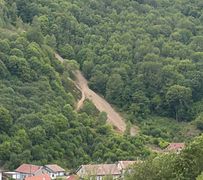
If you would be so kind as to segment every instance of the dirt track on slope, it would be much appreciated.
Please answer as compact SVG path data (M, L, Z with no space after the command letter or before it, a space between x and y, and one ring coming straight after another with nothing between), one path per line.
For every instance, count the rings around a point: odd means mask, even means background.
M80 71L76 71L75 73L76 77L77 78L76 83L80 88L80 89L83 94L83 96L81 100L84 100L86 98L92 101L93 103L100 112L102 112L102 111L107 113L107 118L108 116L107 122L114 126L116 129L117 130L123 133L125 132L126 126L125 122L124 121L121 116L117 113L107 101L98 95L88 87L88 83L87 81L81 73ZM79 101L78 107L79 109L82 104L82 103L83 102ZM85 98L84 97L85 95Z
M106 112L107 114L107 122L113 126L116 130L122 133L124 133L126 129L126 124L124 120L119 114L119 113L115 111L109 103L103 98L90 89L89 89L87 80L85 78L79 70L77 70L76 72L75 70L76 81L75 83L81 92L82 94L82 98L78 101L77 106L77 110L79 110L82 106L85 99L87 99L91 100L96 107L100 112ZM135 126L134 125L131 129L130 133L133 137L134 136L137 134L139 128ZM64 59L57 54L55 56L59 61L64 62Z

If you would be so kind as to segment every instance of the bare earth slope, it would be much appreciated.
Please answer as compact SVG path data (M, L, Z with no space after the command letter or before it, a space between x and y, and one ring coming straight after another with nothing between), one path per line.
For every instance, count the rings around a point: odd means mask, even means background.
M87 99L91 100L96 107L101 113L102 111L107 113L107 118L108 116L107 122L112 125L115 129L122 133L124 133L126 129L126 124L122 117L117 113L107 101L103 98L90 89L89 89L87 80L85 78L79 70L77 70L76 72L75 70L76 81L75 83L80 90L82 94L82 98L79 101L77 105L77 109L81 109L80 108L83 104L84 100ZM134 126L134 127L131 128L131 135L133 136L137 134L138 128ZM60 56L57 54L55 54L56 57L59 61L64 62L64 59Z
M90 100L91 100L98 110L102 112L102 111L107 113L108 120L106 120L118 130L122 132L124 132L126 128L126 125L124 121L121 116L117 113L107 101L98 95L93 91L90 89L89 89L87 81L81 73L80 71L76 71L75 75L76 75L77 80L76 81L77 84L80 88L81 92L83 92L85 97ZM82 103L79 100L80 104Z

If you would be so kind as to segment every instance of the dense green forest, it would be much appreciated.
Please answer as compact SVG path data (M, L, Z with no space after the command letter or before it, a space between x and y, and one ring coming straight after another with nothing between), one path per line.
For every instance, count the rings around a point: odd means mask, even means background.
M111 1L96 0L86 1L79 0L75 1L56 0L38 1L16 0L17 12L24 22L33 22L33 18L39 24L42 34L57 40L56 49L64 58L77 60L86 77L90 80L90 85L92 89L96 90L103 95L111 102L123 110L128 112L132 122L144 118L149 114L157 114L163 116L172 117L179 121L189 121L195 118L198 113L202 110L201 102L203 95L202 68L203 46L202 42L203 38L203 19L202 10L203 4L201 0L177 0L173 1L165 0L156 0L150 1L144 0L134 1L130 0L120 1L119 0Z
M197 0L73 0L0 0L0 112L0 165L10 168L14 168L23 162L32 162L37 164L55 162L69 168L75 167L83 163L92 162L109 162L148 156L149 152L144 145L148 143L159 144L163 141L178 140L184 140L187 136L177 133L182 130L182 125L189 124L199 130L195 135L203 130L203 1ZM102 113L98 113L90 102L86 103L84 109L79 112L74 111L78 95L73 89L73 85L67 77L71 77L71 68L60 64L54 57L55 50L70 63L78 64L89 82L90 87L106 98L112 104L125 114L127 120L131 123L135 123L141 126L141 135L134 137L118 135L105 123L107 117Z
M179 121L190 121L195 119L202 110L203 84L203 70L202 66L203 50L203 19L202 10L203 4L201 0L176 0L172 1L166 0L139 0L135 1L129 0L122 1L118 0L111 1L95 0L88 1L50 0L43 1L37 0L33 1L25 0L11 0L8 2L10 19L16 19L15 14L21 17L24 22L29 23L34 23L38 25L48 44L57 50L65 59L74 59L79 63L84 74L90 81L90 87L105 96L107 100L114 104L122 110L128 113L131 122L141 121L151 114L160 116L171 117Z
M138 156L146 156L150 152L144 148L142 136L134 138L117 134L106 123L106 118L105 113L98 113L94 106L90 102L86 102L80 113L74 111L78 93L74 91L72 82L69 79L71 72L70 66L67 67L61 64L55 59L53 46L57 44L54 39L43 35L38 25L34 23L30 26L23 23L17 15L16 4L1 1L0 56L0 156L0 166L11 170L23 163L30 162L40 165L50 163L57 163L68 168L75 168L83 163L94 162L110 162L122 159L134 159Z

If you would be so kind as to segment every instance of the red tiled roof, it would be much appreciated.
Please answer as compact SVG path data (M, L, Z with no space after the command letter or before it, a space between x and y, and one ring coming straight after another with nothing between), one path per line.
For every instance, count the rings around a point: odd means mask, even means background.
M41 169L41 166L38 166L30 164L22 164L22 165L18 167L15 171L17 172L29 174L33 174L37 171Z
M75 175L72 175L68 177L67 180L78 180L79 178L79 177Z
M121 173L119 169L116 164L100 164L96 165L82 165L82 168L84 168L86 175L98 175L102 176L111 175L120 175Z
M172 151L175 150L183 149L185 147L185 143L171 143L167 146L166 150Z
M65 170L56 164L51 164L49 165L45 165L45 167L46 167L53 171L54 172L65 172Z
M26 177L25 180L51 180L50 176L48 174L43 174L43 175L28 177Z

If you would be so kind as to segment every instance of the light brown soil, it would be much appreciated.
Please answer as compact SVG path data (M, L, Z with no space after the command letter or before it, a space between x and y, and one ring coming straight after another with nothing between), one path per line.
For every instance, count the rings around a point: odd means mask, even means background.
M102 111L107 113L107 118L108 116L107 122L114 126L117 130L123 132L124 134L126 127L126 125L124 121L120 115L116 112L108 102L93 91L90 89L89 89L87 81L81 73L80 71L76 71L75 73L76 77L76 83L80 88L81 91L83 95L82 99L79 102L78 108L82 105L82 101L86 98L92 101L93 103L100 112L102 112Z

